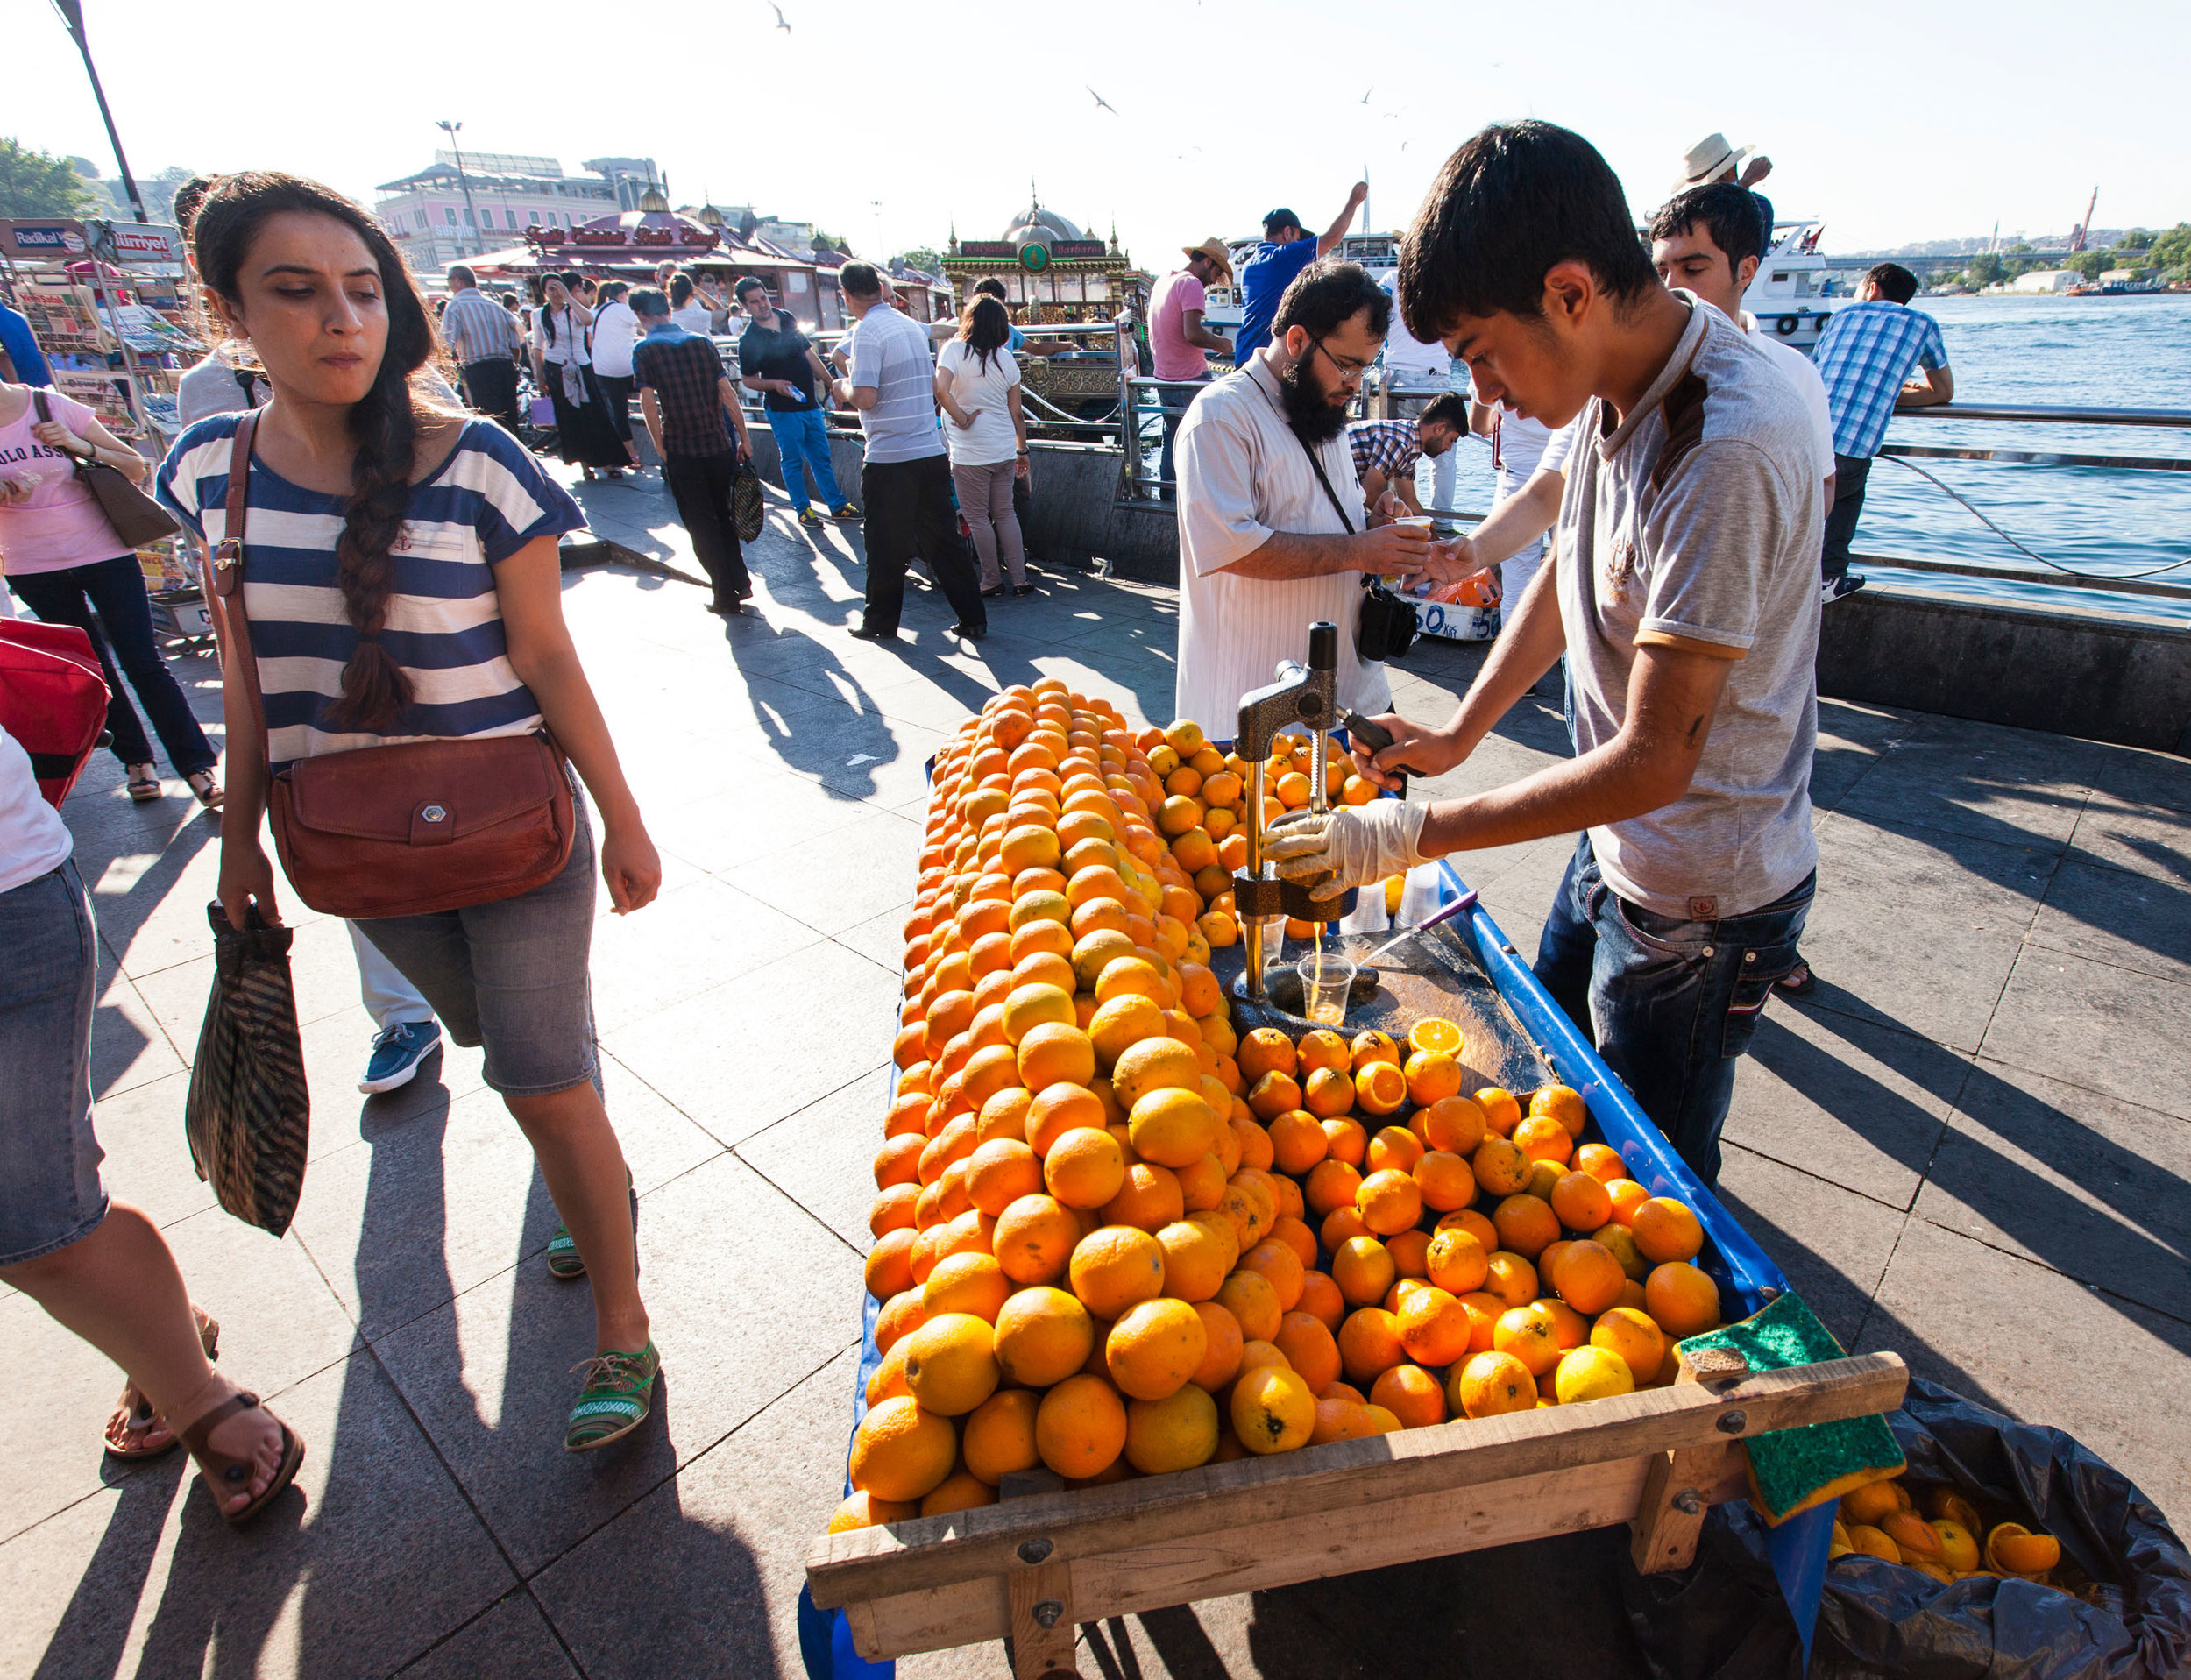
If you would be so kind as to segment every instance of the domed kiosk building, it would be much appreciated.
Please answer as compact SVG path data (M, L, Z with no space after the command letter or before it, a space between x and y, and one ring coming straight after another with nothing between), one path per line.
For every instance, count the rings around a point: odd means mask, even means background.
M1136 268L1117 245L1115 230L1109 241L1090 237L1069 219L1040 205L1038 198L1015 218L997 240L960 240L954 231L942 266L961 308L975 281L992 275L1003 280L1018 324L1110 321L1127 308L1144 312L1152 277Z

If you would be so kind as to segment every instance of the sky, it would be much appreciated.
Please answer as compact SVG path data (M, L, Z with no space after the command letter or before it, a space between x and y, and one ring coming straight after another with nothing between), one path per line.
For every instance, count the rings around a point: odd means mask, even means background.
M679 202L716 202L819 224L870 256L1002 233L1031 192L1160 273L1205 237L1246 237L1281 203L1320 230L1366 169L1372 198L1357 230L1404 227L1443 158L1485 123L1535 117L1578 129L1608 157L1641 219L1663 199L1686 148L1715 130L1774 159L1768 192L1781 215L1824 217L1824 250L1855 251L1933 238L2067 230L2098 185L2097 227L2169 226L2191 216L2191 135L2175 103L2191 75L2191 7L2178 0L1993 0L1982 9L1938 4L1717 8L1676 30L1674 8L1579 0L1541 7L1403 0L1120 0L1097 7L914 6L868 0L730 0L642 10L562 0L510 6L388 0L365 11L239 0L178 12L166 0L83 0L93 48L133 170L279 167L316 176L372 203L375 185L424 167L452 118L469 149L556 154L572 173L587 156L654 156ZM10 65L0 134L114 167L77 54L48 0L0 0Z

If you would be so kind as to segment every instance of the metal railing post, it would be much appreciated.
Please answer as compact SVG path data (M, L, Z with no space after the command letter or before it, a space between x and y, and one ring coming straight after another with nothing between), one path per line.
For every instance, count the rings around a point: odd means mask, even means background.
M1120 436L1129 500L1143 500L1138 406L1133 383L1134 372L1125 355L1124 316L1114 323L1114 336L1118 344L1119 408Z

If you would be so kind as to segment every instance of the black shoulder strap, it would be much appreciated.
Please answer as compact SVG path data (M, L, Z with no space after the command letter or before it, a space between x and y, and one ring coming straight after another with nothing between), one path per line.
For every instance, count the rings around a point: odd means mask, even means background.
M1356 535L1355 529L1335 491L1316 452L1285 417L1282 406L1266 391L1266 397L1280 413L1287 431L1302 449L1324 493L1340 520L1347 535Z

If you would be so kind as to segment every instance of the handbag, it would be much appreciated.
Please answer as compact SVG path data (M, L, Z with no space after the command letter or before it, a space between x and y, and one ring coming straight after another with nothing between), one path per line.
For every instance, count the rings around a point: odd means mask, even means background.
M90 490L112 528L124 545L132 549L178 533L181 528L175 518L117 468L72 456L74 474ZM45 389L33 388L32 396L41 422L53 419Z
M759 538L764 525L766 507L762 479L749 457L741 457L731 489L731 505L734 528L741 542L752 542Z
M415 741L318 755L298 761L268 779L267 805L278 855L288 881L308 907L356 920L432 913L519 896L556 877L568 860L574 836L573 797L566 762L549 735L541 734ZM214 546L205 593L217 602L224 675L241 682L264 758L267 723L243 592L247 488L255 412L240 416L232 441L223 539Z
M287 1230L299 1199L308 1155L309 1105L289 961L294 929L266 924L254 907L246 930L234 930L218 902L208 906L216 944L216 971L186 1097L185 1134L198 1177L212 1185L220 1205L231 1215L280 1237Z
M1414 605L1384 585L1373 574L1365 574L1361 584L1366 593L1358 619L1355 636L1357 656L1365 663L1393 663L1405 657L1419 634L1419 620ZM1295 432L1296 441L1300 443L1319 482L1349 535L1356 533L1315 451Z
M89 634L81 627L32 620L0 619L0 726L25 749L42 797L59 810L106 730L110 693Z

